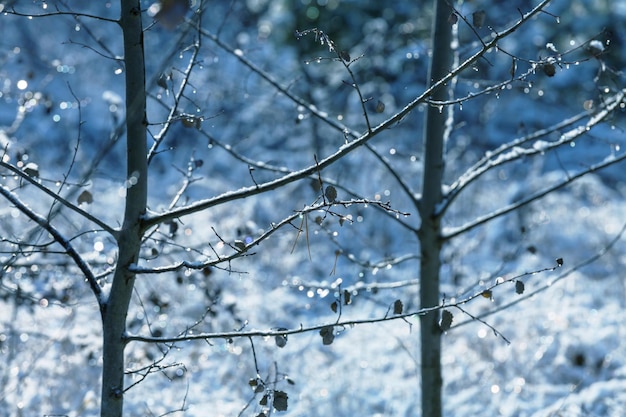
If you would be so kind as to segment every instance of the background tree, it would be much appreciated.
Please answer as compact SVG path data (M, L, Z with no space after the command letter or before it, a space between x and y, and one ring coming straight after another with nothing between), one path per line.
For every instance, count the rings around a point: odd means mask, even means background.
M5 5L6 21L23 22L30 13L68 25L67 47L83 46L86 58L50 58L44 51L51 38L40 38L42 49L28 56L46 64L18 79L5 94L7 107L19 105L11 127L3 130L5 180L1 189L11 221L4 223L4 289L14 300L13 322L26 299L33 303L32 315L70 311L76 327L65 335L47 334L54 351L67 342L94 367L82 377L93 387L93 375L102 369L101 401L95 401L93 389L47 406L46 414L90 411L100 402L102 415L121 415L124 396L131 400L130 410L191 412L210 386L216 394L211 403L226 415L236 409L255 415L299 407L322 414L338 402L315 400L329 391L308 389L316 379L343 377L332 356L351 356L355 338L364 346L375 340L394 340L413 359L411 324L417 315L421 318L422 379L423 415L441 415L441 335L464 314L508 341L501 331L503 323L481 318L525 294L525 272L561 266L560 253L537 247L537 239L545 239L545 218L531 210L543 196L549 198L578 179L622 160L617 135L600 129L601 141L588 134L607 120L618 127L617 109L624 108L620 77L605 60L611 38L605 33L566 45L522 42L541 24L550 27L565 18L545 6L509 5L500 12L437 1L432 9L384 8L382 16L402 23L391 28L366 3L362 39L325 30L324 12L348 22L355 12L353 4L308 5L303 12L311 25L295 23L297 46L272 45L273 38L294 39L283 18L301 19L263 3L252 5L193 5L184 24L184 1L152 4L124 1L83 11L61 4ZM587 110L577 115L514 120L510 129L500 127L498 119L509 119L506 105L520 105L504 97L533 96L530 102L539 107L555 77L575 70L589 75L591 89L572 95ZM366 401L359 395L342 400L340 412L364 411L395 415L414 413L415 404L402 400L405 387ZM426 47L411 36L427 31L433 15L435 52L428 77L415 78ZM86 330L97 309L103 322L102 355ZM63 126L21 139L31 120L41 118ZM19 338L24 344L32 332L8 332L4 339L16 364ZM297 373L301 388L292 385L293 361L303 353L315 369ZM58 74L71 74L64 101L47 95L61 94L44 84L58 82ZM176 385L173 398L153 398L162 388L156 373ZM458 64L452 65L450 30L459 27ZM481 265L466 258L499 246L504 251L479 258L494 264ZM19 364L4 373L6 382L25 380ZM233 358L246 357L238 381L232 381ZM537 183L511 182L531 167ZM12 66L39 67L19 62L20 46L7 56ZM423 139L415 141L422 109L427 111ZM348 371L335 392L355 385ZM478 301L476 312L466 303L493 298L491 311ZM84 304L87 288L95 296L99 308ZM485 186L505 193L502 201L485 192ZM516 129L518 139L491 141ZM573 363L589 361L587 354L574 353ZM496 295L513 282L516 294ZM104 89L100 98L90 92L99 81ZM32 402L6 405L17 413ZM76 121L57 112L73 107ZM210 347L189 344L193 340L207 341ZM92 82L80 90L75 86L88 78ZM601 249L616 244L599 239ZM622 235L613 225L604 232ZM304 59L290 60L293 49ZM110 81L114 76L124 76L124 83ZM328 28L342 27L329 18ZM302 72L306 83L293 76Z

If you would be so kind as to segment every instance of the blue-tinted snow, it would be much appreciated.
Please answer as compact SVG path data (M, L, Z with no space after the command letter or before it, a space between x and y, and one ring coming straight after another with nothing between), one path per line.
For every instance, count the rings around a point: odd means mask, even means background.
M451 329L444 338L445 415L450 416L500 415L505 416L621 416L626 414L624 239L595 262L570 271L604 249L625 226L622 164L592 176L452 241L445 250L442 291L448 299L478 292L499 279L555 265L555 258L564 258L564 267L523 278L527 294L550 283L548 289L485 320L511 342L510 346L480 322ZM417 238L371 206L339 209L356 220L339 225L338 218L327 218L322 229L309 220L309 242L293 228L280 231L248 256L232 263L232 272L214 270L209 276L190 269L166 276L145 275L138 279L136 304L129 317L130 333L175 335L193 325L192 332L292 328L336 321L330 305L337 295L312 285L342 278L343 286L355 285L353 304L342 308L342 320L384 316L397 298L407 311L418 309L415 285L375 294L366 284L418 279L415 260L385 267L385 258L417 252ZM375 127L422 91L427 67L429 13L407 1L383 8L376 2L332 1L321 21L305 3L251 1L227 14L226 5L212 4L205 26L214 33L229 14L221 37L318 109L357 131L365 131L361 109L342 64L315 58L330 55L313 37L295 39L293 32L317 26L338 36L337 42L359 60L351 65L365 94L385 103L385 113L369 112ZM70 182L78 181L111 137L121 115L115 101L124 94L122 64L101 55L122 55L119 30L114 24L69 16L30 20L2 14L0 130L10 162L38 163L42 179L59 180L66 174L81 130L76 162L69 175ZM343 147L345 136L318 122L206 39L181 112L201 118L208 137L177 122L152 166L151 211L163 212L181 187L191 160L203 160L180 204L251 186L280 175L233 160L228 148L267 165L299 169ZM3 276L0 324L0 415L96 415L100 376L98 308L86 285L60 257L27 257ZM282 350L272 339L254 339L259 375L288 393L290 416L414 416L419 408L419 325L416 318L400 321L341 328L332 345L324 347L318 331L290 337ZM601 104L599 86L624 86L621 74L594 82L601 64L579 49L549 79L539 71L528 83L465 103L449 146L448 176L451 183L486 153L507 141L583 111L583 103ZM186 416L237 416L254 394L247 381L258 376L248 339L176 344L174 348L130 344L127 367L136 370L164 356L163 372L155 373L126 393L127 415L162 414L184 406ZM178 224L176 247L161 244L172 230L164 226L146 246L142 267L163 266L185 259L191 266L232 249L219 241L244 241L318 198L315 181L301 181L265 197L240 200L185 219ZM457 197L444 220L447 229L516 202L579 169L610 158L623 147L622 113L567 148L490 172ZM543 14L501 47L531 61L573 48L609 28L615 36L607 47L606 64L623 69L623 43L617 29L623 26L624 13L619 4L594 6L592 1L555 1L548 10L560 19ZM368 198L390 201L395 209L412 213L405 221L417 228L419 221L415 208L372 154L359 150L322 174ZM113 145L86 185L96 202L84 208L116 227L121 222L121 198L124 194L123 138ZM419 191L422 109L418 109L371 143ZM154 27L146 32L149 79L157 79L161 70L177 83L190 55L191 39L176 42L177 33ZM115 242L103 231L72 241L101 275L104 288L115 259ZM485 80L507 78L511 59L493 51L458 83L459 95L479 89ZM526 0L500 6L477 1L460 8L467 15L484 6L492 25L500 29L532 5ZM462 308L475 316L518 299L512 285L504 285ZM6 204L0 204L2 238L25 237L32 225ZM34 208L45 214L53 202L9 177L2 180ZM55 220L56 228L77 234L94 228L85 220L66 212ZM149 118L155 133L169 110L151 100ZM478 46L470 30L461 31L461 53L467 56ZM360 262L377 263L377 268L358 267L340 256L334 268L336 245ZM105 3L84 11L115 18L117 5ZM42 12L41 3L12 2L29 13ZM532 143L540 151L564 131ZM155 85L152 93L167 100L173 93ZM460 311L451 309L456 325L469 319ZM68 184L62 191L74 201L78 188ZM31 298L15 304L17 286ZM258 414L258 396L243 415ZM339 198L350 198L338 187Z

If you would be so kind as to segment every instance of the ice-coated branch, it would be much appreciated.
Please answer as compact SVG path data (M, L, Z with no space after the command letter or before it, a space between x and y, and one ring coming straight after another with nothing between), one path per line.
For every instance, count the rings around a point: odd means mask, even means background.
M498 42L512 34L527 21L542 11L551 0L543 0L534 8L521 16L519 20L508 28L495 34L490 42L484 44L482 48L469 57L445 76L433 84L421 94L415 98L402 109L394 115L372 130L373 134L377 132L381 129L386 129L401 120L418 105L427 101L430 97L439 87L447 85L449 83L462 72L471 66L491 49L496 47Z
M164 213L153 215L146 215L143 220L143 227L148 228L154 225L202 211L215 206L260 194L283 187L283 186L308 177L331 165L342 158L346 155L364 144L370 139L380 132L380 130L363 136L340 147L336 152L314 164L300 170L294 171L280 178L252 186L226 192L214 197L198 201L187 206L168 211Z
M514 78L503 81L489 86L479 91L470 92L465 96L443 101L433 100L427 100L427 104L434 106L446 106L463 103L476 98L480 96L504 90L503 89L508 85L516 81L523 81L537 70L530 68L525 72Z
M418 287L420 280L418 278L401 281L383 282L371 282L371 283L360 281L348 286L341 286L341 289L349 292L370 291L392 290L400 288L413 287ZM297 279L288 284L293 287L301 287L336 291L339 287L339 283L337 281L330 284L324 282L310 281L304 281ZM411 255L396 258L388 262L382 261L377 265L381 268L391 264L395 264L408 259L415 259L415 256Z

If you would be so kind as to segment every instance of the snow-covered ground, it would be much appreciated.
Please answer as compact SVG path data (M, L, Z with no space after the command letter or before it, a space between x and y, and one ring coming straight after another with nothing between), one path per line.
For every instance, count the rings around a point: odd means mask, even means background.
M522 276L524 295L507 283L460 307L474 316L514 303L479 322L453 307L454 324L444 337L445 416L626 416L625 285L622 272L626 262L623 163L591 175L517 211L453 239L444 251L442 300L462 299L497 282L536 270L555 269ZM418 279L416 258L393 265L392 258L420 253L415 235L375 208L356 205L336 210L353 218L352 224L330 216L319 227L310 216L307 237L285 227L226 271L215 268L209 273L189 270L140 277L129 322L130 333L175 335L192 327L195 332L289 328L335 322L338 316L330 307L344 288L352 289L352 303L342 307L341 320L384 317L399 299L407 312L418 310L418 284L373 291L364 284L403 282ZM126 415L161 415L178 409L177 416L256 416L262 408L249 380L261 377L270 388L288 393L288 416L419 416L419 322L412 317L402 320L346 326L327 347L317 331L290 336L282 349L273 338L216 340L153 346L137 342L128 345L128 370L140 370L127 383L139 382L126 393ZM331 55L311 34L296 40L293 30L324 29L359 60L351 66L364 93L386 104L381 115L369 108L372 125L380 123L421 92L426 75L429 14L407 1L381 9L377 2L341 1L316 6L312 2L256 1L217 4L205 15L207 31L217 32L223 21L222 38L292 91L351 128L362 131L366 125L342 64L317 58ZM119 30L113 23L69 16L40 19L1 15L0 139L10 163L36 163L45 185L55 188L69 171L68 183L80 181L123 117L123 65L102 55L122 55ZM0 204L1 257L4 267L0 284L0 416L97 415L101 372L99 312L88 287L54 245L12 261L15 239L49 243L7 201ZM203 119L205 134L176 123L152 167L150 205L155 212L165 209L180 187L189 165L196 179L185 192L181 204L254 184L279 175L235 160L228 149L267 165L298 169L337 150L345 137L312 117L205 38L181 111ZM543 128L599 104L599 87L623 88L624 76L605 72L596 84L593 80L602 65L623 64L624 46L617 33L601 34L624 24L626 9L620 3L595 5L593 1L555 1L544 13L503 43L507 51L531 60L579 46L589 38L612 39L603 61L585 55L584 47L567 55L553 78L539 73L503 92L477 98L456 108L457 125L449 146L448 177L451 182L490 149L536 128ZM568 147L492 171L462 193L445 218L444 227L451 228L529 195L623 149L624 110ZM313 182L301 181L276 192L231 203L183 219L173 240L164 229L145 245L146 266L201 259L220 248L218 235L229 242L249 239L319 197ZM362 148L322 173L337 184L340 200L352 189L365 198L390 201L393 208L411 215L399 219L416 228L419 224L417 212L386 168L368 151ZM87 188L95 201L82 207L115 227L122 220L123 140L113 145L84 187L65 185L62 192L73 201ZM422 115L419 109L371 143L415 190L419 190ZM192 38L155 26L146 32L150 80L162 74L177 82L190 57ZM99 273L112 265L116 249L111 238L74 214L64 211L53 220ZM460 95L492 79L507 79L511 60L495 51L458 81ZM499 7L475 0L459 9L467 16L484 6L491 25L500 29L530 7L524 0ZM29 205L45 215L52 202L4 171L1 184L16 191ZM170 104L172 93L155 82L149 117L155 135L167 113L156 98ZM461 25L461 54L469 55L476 47L472 32ZM84 11L115 18L117 5L106 3ZM15 8L43 12L42 3L16 1ZM143 381L144 367L158 361ZM82 11L84 6L69 2L69 9Z

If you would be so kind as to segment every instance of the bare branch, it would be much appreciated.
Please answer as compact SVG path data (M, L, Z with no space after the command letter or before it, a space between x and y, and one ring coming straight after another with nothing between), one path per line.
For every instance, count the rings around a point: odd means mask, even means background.
M218 46L235 57L247 67L295 103L306 108L316 117L335 129L342 132L345 136L354 139L350 147L341 147L348 153L364 143L382 131L386 130L409 114L412 110L420 104L425 103L435 90L449 82L479 59L492 48L496 47L499 41L513 33L527 21L540 12L551 0L544 0L530 11L522 15L518 21L503 31L498 33L478 51L468 58L456 68L451 71L444 77L435 83L409 103L402 109L366 134L361 135L342 124L332 119L302 98L292 93L270 75L258 67L245 57L241 50L230 47L215 35L202 28L201 33L212 41Z
M451 203L468 184L474 181L483 174L493 168L527 156L540 154L568 143L587 133L593 127L601 123L608 117L623 103L626 93L626 89L614 95L608 102L603 109L592 116L586 124L576 127L561 135L558 140L551 142L545 142L531 148L514 147L507 153L499 153L496 158L485 160L481 167L467 173L462 181L457 181L439 209L442 214ZM603 161L567 178L554 186L549 187L526 198L519 202L511 204L492 213L481 217L463 226L456 228L449 228L444 238L449 239L467 231L479 225L513 211L554 191L592 172L600 170L626 159L626 153L618 156L612 156Z
M247 331L239 330L227 332L223 332L188 334L169 337L144 336L128 334L123 335L126 343L134 341L146 343L174 343L183 341L224 339L229 340L237 338L271 337L276 336L282 337L294 334L306 333L334 327L347 328L360 324L371 324L399 320L405 320L411 317L423 315L431 312L448 308L457 308L466 313L462 306L474 300L484 298L484 291L476 293L458 301L444 302L436 306L404 313L366 319L338 321L328 324L319 324L306 327L302 325L297 328L287 329L253 330ZM492 285L489 290L508 283L527 275L553 271L562 266L558 261L556 266L541 269L536 271L526 272L506 280L501 280ZM492 326L487 323L480 317L475 318L486 325L506 341L507 339L503 336ZM337 285L334 290L340 290ZM622 232L626 231L626 226Z
M193 68L198 64L197 60L201 44L201 38L199 35L197 40L191 47L193 51L188 63L187 67L183 72L183 78L180 82L178 90L174 96L174 105L170 107L170 111L166 121L160 132L155 135L155 139L147 155L148 165L152 161L158 149L171 127L173 122L178 119L175 118L179 110L180 101L183 96L184 92L188 85ZM199 20L197 23L199 26Z
M102 290L89 266L68 240L53 226L49 223L47 219L35 212L19 199L19 197L3 185L0 184L0 194L4 197L22 213L35 222L52 236L54 240L64 248L66 252L72 259L76 265L82 272L98 302L101 312L104 306L105 301L103 295Z
M397 182L408 198L412 201L417 205L420 199L418 195L412 190L409 184L405 181L397 170L391 166L390 162L371 145L368 142L365 146L380 162L387 170ZM415 232L418 230L409 226L410 225L402 224L406 227Z
M300 32L296 32L296 36L299 37L312 33L315 35L316 39L320 40L322 44L326 43L331 51L336 55L335 60L341 62L345 69L348 73L353 83L345 83L355 90L358 96L368 133L372 131L368 113L365 105L368 100L363 95L359 84L354 73L350 67L353 62L357 61L360 57L353 59L351 59L348 52L340 50L336 47L335 43L326 33L321 30L314 28L315 29L310 29Z
M66 207L77 213L89 221L100 227L104 231L108 232L111 236L116 237L117 235L117 231L96 217L77 206L61 196L56 192L45 186L32 177L27 174L22 170L12 165L0 160L0 166L12 172L16 175L25 180L46 194Z
M301 216L306 214L324 209L327 214L337 215L329 209L336 206L368 205L378 206L387 211L393 212L399 215L406 216L411 214L393 209L388 203L372 200L358 200L354 199L345 201L323 202L307 206L301 209L277 223L273 223L271 227L255 239L241 247L232 245L220 238L225 243L233 249L233 253L229 255L223 256L216 255L216 259L205 261L181 261L171 265L159 267L153 267L149 268L138 265L132 265L128 268L131 272L145 274L153 274L169 272L179 270L185 268L199 270L214 266L244 256L250 256L249 249L260 244L281 228L293 222Z
M583 171L571 176L560 182L537 192L517 202L510 204L483 216L479 217L472 221L458 227L450 227L445 229L442 238L448 240L475 228L490 221L507 214L544 197L549 194L560 189L577 180L591 173L602 170L612 165L626 160L626 153L616 157L610 157L603 161L588 168Z
M489 328L491 329L495 336L501 337L509 346L511 344L510 340L507 338L499 331L493 326L488 323L480 317L474 315L470 313L459 305L456 305L455 308L456 308L466 315L469 316L472 321L477 321Z
M354 139L361 137L360 133L351 130L346 126L329 117L323 112L319 110L313 105L290 91L289 89L284 87L271 75L264 71L247 58L241 50L233 48L224 42L217 36L205 29L201 29L201 34L209 39L222 49L238 59L243 65L258 75L272 86L278 91L283 94L295 103L304 107L318 118L322 120L327 124L337 130Z
M419 285L420 280L417 278L402 281L366 283L361 281L349 286L343 287L344 290L351 292L368 291L391 290L400 288L411 287ZM329 284L318 282L314 282L302 281L298 279L290 283L291 286L296 288L301 286L309 288L333 290L337 290L337 283ZM383 267L389 264L382 261L379 265ZM411 260L414 256L410 256Z
M501 305L478 316L477 318L483 319L497 313L508 309L514 305L529 299L546 290L558 282L566 278L586 266L594 263L610 252L615 245L622 240L626 232L626 223L624 223L621 229L612 240L607 243L603 248L588 258L580 262L564 272L554 279L547 282L531 292L527 292L523 295L510 302ZM452 326L453 329L470 323L474 320L469 319Z
M33 14L20 12L17 11L13 8L8 9L4 9L4 5L0 4L0 12L11 15L30 18L42 18L63 16L82 17L90 19L112 23L119 24L119 20L115 19L106 18L101 16L78 12L64 11L58 10L53 12Z
M156 215L146 215L143 220L143 227L147 228L160 223L207 209L214 206L248 197L276 189L290 183L309 176L317 171L331 165L364 144L377 135L402 119L419 104L425 102L435 89L448 82L468 67L490 49L496 45L498 41L514 32L526 21L538 13L548 4L550 0L544 0L512 26L496 35L493 40L465 61L457 68L438 81L394 115L369 132L360 136L343 125L329 118L321 112L284 88L272 77L257 67L245 57L242 51L231 48L210 32L202 29L201 33L223 49L235 56L247 67L252 70L267 81L279 91L296 103L304 106L316 116L354 140L343 145L333 154L321 160L319 164L313 165L286 175L284 177L251 187L224 193L215 197L199 201L184 207Z
M333 327L350 327L359 324L370 324L401 319L417 315L425 314L430 311L437 310L443 308L442 306L435 307L399 315L357 320L349 320L337 322L333 322L329 324L320 324L308 327L301 326L294 329L264 330L238 331L209 333L201 333L183 336L167 337L159 337L132 335L128 334L124 336L125 341L129 342L136 341L146 343L171 343L183 341L202 340L227 339L261 337L283 336L318 331L324 328Z
M446 202L446 206L450 205L452 201L461 190L479 177L478 172L483 170L485 165L489 164L491 160L512 149L534 140L544 137L568 127L590 116L589 112L585 111L546 128L534 131L534 132L506 143L491 151L488 151L482 158L469 168L453 183L449 186L450 190Z

